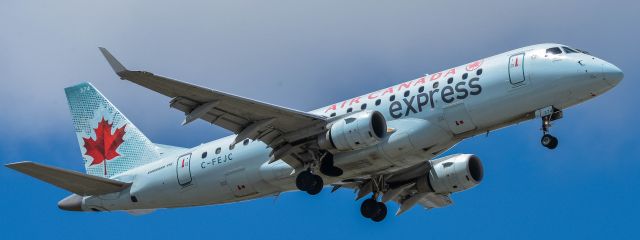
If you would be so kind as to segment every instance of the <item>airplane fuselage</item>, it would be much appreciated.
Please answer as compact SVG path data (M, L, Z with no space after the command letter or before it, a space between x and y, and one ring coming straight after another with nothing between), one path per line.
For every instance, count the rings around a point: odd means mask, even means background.
M380 111L387 121L388 134L384 141L374 146L358 150L335 153L335 165L345 171L340 177L323 177L327 183L373 174L392 173L434 158L460 141L466 138L534 118L536 111L551 106L558 109L564 109L597 96L614 87L619 79L616 67L587 53L571 53L549 54L546 49L563 46L558 44L540 44L517 49L422 77L311 111L313 114L336 118L366 109ZM263 142L246 140L230 148L235 135L216 140L190 149L179 149L165 152L160 160L138 167L117 175L114 179L133 183L129 189L121 192L83 198L82 208L87 211L96 210L101 211L182 207L226 203L258 198L296 190L294 169L282 161L268 164L270 149Z

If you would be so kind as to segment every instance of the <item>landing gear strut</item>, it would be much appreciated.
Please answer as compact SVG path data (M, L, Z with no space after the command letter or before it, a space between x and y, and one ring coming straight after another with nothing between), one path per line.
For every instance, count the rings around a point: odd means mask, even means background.
M321 192L322 189L324 185L323 180L319 175L314 174L309 170L305 170L298 174L296 178L296 186L299 190L304 191L311 195L315 195Z
M304 171L300 172L296 178L296 186L299 190L307 192L311 195L315 195L321 192L324 185L323 179L319 175L312 173L312 168L314 172L317 170L321 173L327 176L332 177L337 177L343 174L343 170L339 168L334 165L334 159L332 153L324 151L319 152L320 156L314 152L310 153L314 161L311 162L309 167Z
M376 222L380 222L386 217L387 213L387 208L385 203L377 201L378 197L383 191L385 187L385 181L383 176L376 176L371 178L370 186L373 193L371 198L364 200L361 205L360 211L363 217L368 218Z
M543 135L541 139L541 144L549 149L555 149L558 145L558 139L550 134L549 133L551 126L551 122L558 119L562 118L563 114L562 110L557 109L551 106L536 111L536 116L542 117L542 127Z

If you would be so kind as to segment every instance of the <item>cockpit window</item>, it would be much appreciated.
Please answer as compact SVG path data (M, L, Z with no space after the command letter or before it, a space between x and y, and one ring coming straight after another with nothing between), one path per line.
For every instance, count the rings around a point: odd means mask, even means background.
M586 51L579 49L575 49L575 50L584 54L590 55L590 53Z
M565 53L569 54L574 53L578 53L578 51L576 51L568 47L564 46L562 48L565 52Z
M552 47L554 48L549 48L546 50L546 54L556 55L557 54L562 54L562 50L558 47Z

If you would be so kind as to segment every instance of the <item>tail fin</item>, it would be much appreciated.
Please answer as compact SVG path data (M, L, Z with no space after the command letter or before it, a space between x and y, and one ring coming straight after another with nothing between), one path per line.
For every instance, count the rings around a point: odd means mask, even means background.
M70 109L75 130L83 158L86 171L90 175L106 177L110 177L128 170L159 159L160 155L156 146L125 117L122 113L91 84L85 82L64 89L65 91Z

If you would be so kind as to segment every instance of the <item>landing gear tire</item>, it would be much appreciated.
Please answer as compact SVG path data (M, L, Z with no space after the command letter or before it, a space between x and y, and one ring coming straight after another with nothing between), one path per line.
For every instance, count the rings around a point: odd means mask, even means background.
M333 177L337 177L342 175L343 174L343 170L339 168L334 166L334 163L333 154L326 152L328 153L325 153L321 160L319 169L321 173L327 176Z
M387 214L387 208L385 204L381 202L377 202L378 206L378 210L379 209L376 215L371 218L374 222L378 222L383 221Z
M544 134L542 138L541 139L541 144L549 149L555 149L558 145L558 139L555 137L549 134Z
M371 198L367 198L361 205L361 206L360 210L363 217L367 218L371 218L375 216L377 214L378 210L378 202L375 200Z
M306 192L311 195L316 195L321 192L324 184L323 185L323 180L320 176L316 175L312 175L313 180L313 184Z
M299 190L303 191L307 191L313 183L311 182L313 181L312 177L313 175L308 171L301 171L296 178L296 186Z
M387 212L387 208L385 204L381 202L377 202L374 198L369 198L364 201L361 206L360 210L363 217L371 219L375 222L379 222L383 220L386 216Z
M320 176L313 174L309 171L308 170L300 173L296 178L296 186L299 190L304 191L312 195L315 195L322 191L323 185L324 185L323 180Z

